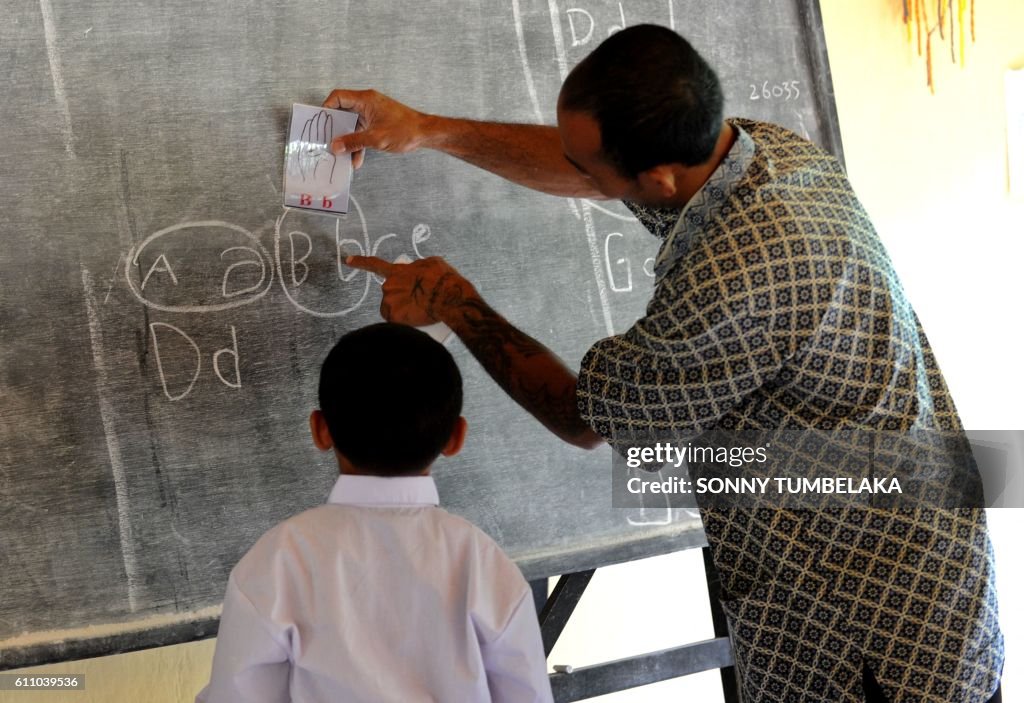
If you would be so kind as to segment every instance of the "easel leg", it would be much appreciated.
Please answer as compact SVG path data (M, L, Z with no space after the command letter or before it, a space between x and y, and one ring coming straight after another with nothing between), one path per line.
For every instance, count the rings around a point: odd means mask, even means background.
M586 571L563 575L559 579L551 595L540 612L539 618L545 654L550 654L557 640L564 629L572 613L578 604L595 570L591 569Z
M539 616L547 602L548 596L548 578L540 578L528 582L531 588L536 611Z
M720 603L721 588L718 573L714 566L710 548L706 546L702 548L714 633L716 637L729 637L728 621ZM735 666L729 666L720 668L724 699L725 703L741 703L740 691L738 683L738 673Z

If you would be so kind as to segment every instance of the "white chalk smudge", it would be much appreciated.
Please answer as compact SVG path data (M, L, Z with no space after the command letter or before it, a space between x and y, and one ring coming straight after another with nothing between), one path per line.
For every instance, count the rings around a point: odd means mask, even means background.
M56 32L52 5L49 0L40 0L40 6L43 20L45 40L55 99L62 117L62 128L65 150L68 155L74 158L72 123L56 41Z
M137 608L137 595L141 581L135 556L129 510L129 501L126 475L122 458L120 444L114 424L114 411L106 392L108 381L99 317L95 305L94 285L89 271L82 266L82 280L96 380L100 417L106 441L114 482L121 552L128 585L129 608L134 613Z

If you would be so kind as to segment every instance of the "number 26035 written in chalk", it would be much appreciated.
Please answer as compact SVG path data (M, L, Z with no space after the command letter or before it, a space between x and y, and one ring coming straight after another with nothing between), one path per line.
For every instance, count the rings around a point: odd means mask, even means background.
M800 97L801 92L799 85L800 81L786 81L779 83L773 83L765 80L761 86L751 83L750 86L751 91L750 100L794 100Z

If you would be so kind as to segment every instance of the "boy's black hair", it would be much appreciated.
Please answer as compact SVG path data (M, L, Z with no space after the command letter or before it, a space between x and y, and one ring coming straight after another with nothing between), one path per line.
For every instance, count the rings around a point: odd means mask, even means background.
M600 126L603 156L625 176L632 178L657 165L672 163L694 166L708 161L714 149L723 123L723 96L719 81L714 71L685 39L668 28L648 24L629 27L610 36L572 70L561 89L560 104L563 109L589 114Z
M455 361L446 349L424 332L408 326L390 323L379 323L350 332L340 338L323 363L319 383L319 403L336 449L360 471L381 476L418 474L434 461L448 441L460 415L462 406L462 378Z

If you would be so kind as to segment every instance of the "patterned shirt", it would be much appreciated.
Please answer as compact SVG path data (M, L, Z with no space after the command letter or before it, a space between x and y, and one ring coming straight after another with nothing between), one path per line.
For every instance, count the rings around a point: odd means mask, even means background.
M664 240L655 265L655 290L644 317L624 334L598 341L582 360L577 390L578 405L585 420L614 446L643 435L684 437L715 430L829 430L870 428L908 435L924 429L964 438L960 421L927 340L884 249L837 160L799 136L774 125L735 118L736 141L722 164L682 211L627 205L650 231ZM993 557L983 510L940 506L915 508L843 507L814 510L702 507L705 530L720 577L745 701L862 701L862 666L869 666L892 702L985 702L996 690L1003 662L1003 640L998 624Z

